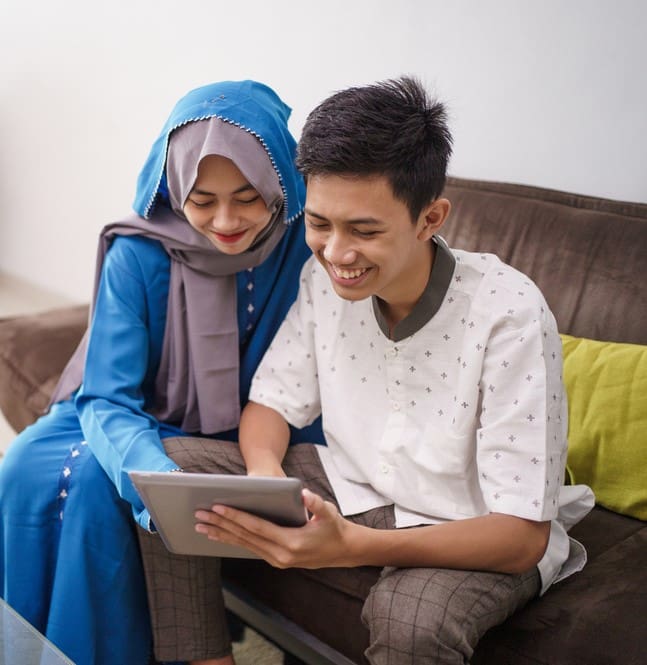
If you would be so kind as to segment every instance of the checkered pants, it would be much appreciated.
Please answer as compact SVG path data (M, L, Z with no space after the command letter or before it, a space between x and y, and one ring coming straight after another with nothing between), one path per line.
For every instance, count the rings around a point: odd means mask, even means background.
M521 575L429 568L398 568L386 567L365 600L361 618L370 630L370 644L365 654L369 662L376 665L462 664L468 662L478 641L489 628L502 622L536 595L541 587L537 569ZM231 652L220 582L220 560L213 557L191 557L169 553L159 537L139 530L151 612L156 656L160 661L191 660L223 657ZM245 474L245 467L236 443L195 438L172 438L164 441L168 454L187 472ZM306 443L289 447L283 465L286 475L300 477L309 489L336 504L336 500L314 446ZM394 529L394 513L391 505L348 517L353 522L374 528Z

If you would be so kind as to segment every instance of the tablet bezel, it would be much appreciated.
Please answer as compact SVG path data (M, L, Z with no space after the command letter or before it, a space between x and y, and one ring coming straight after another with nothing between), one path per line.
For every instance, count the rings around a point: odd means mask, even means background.
M206 536L195 531L196 520L194 514L197 509L210 509L215 504L227 505L252 513L281 525L297 527L306 524L307 514L301 495L302 483L298 478L263 477L197 473L131 471L129 475L150 514L154 524L168 550L177 554L246 558L260 558L245 548L209 540Z

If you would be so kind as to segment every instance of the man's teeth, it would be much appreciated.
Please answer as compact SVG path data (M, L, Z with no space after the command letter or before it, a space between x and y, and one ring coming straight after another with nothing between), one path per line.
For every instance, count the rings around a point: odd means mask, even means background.
M336 274L340 277L344 279L352 279L356 278L360 276L367 271L367 268L362 268L350 270L345 270L338 268L334 268Z

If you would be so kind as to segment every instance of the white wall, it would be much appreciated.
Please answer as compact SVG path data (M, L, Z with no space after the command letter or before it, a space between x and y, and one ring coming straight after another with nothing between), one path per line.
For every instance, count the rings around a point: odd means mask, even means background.
M450 170L453 175L526 183L612 198L647 202L647 39L647 4L639 0L317 0L228 0L61 0L1 0L0 17L0 268L82 301L90 295L97 233L102 225L129 210L137 172L175 100L191 88L218 79L256 78L273 86L294 109L291 126L297 137L308 111L332 90L407 73L417 74L449 104L456 149Z

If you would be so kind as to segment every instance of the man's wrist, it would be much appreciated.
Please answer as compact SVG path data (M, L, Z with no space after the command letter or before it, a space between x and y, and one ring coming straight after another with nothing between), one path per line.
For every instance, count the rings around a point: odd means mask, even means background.
M282 460L274 450L256 448L254 449L246 448L247 455L243 454L247 471L247 475L254 476L286 476L281 465Z
M342 538L348 559L348 563L342 564L347 567L363 566L367 565L374 566L381 566L388 565L386 561L387 556L384 550L389 550L388 540L393 535L393 531L389 529L379 529L359 524L346 520Z
M282 477L286 475L280 464L276 463L277 464L265 464L253 465L247 468L247 475L252 476L261 476Z

